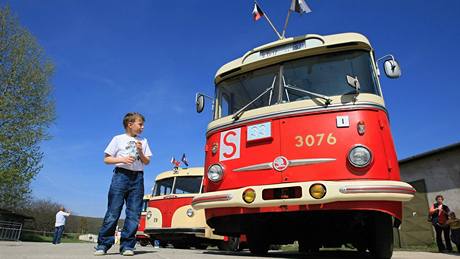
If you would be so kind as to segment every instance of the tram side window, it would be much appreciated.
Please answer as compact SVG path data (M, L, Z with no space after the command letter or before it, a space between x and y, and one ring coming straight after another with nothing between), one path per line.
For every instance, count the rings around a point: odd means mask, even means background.
M188 176L186 177L177 177L176 182L174 189L174 194L182 194L199 193L202 180L202 176Z
M221 116L226 116L231 114L230 99L230 98L226 93L222 93L221 104Z
M171 194L174 181L174 178L165 178L167 179L163 179L156 182L155 191L154 195L156 196L165 195Z

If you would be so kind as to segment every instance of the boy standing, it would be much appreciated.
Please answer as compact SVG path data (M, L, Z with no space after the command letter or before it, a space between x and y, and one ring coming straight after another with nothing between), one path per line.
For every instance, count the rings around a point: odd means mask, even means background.
M104 163L115 165L114 173L108 195L108 206L103 223L100 229L95 255L104 255L111 247L114 243L114 236L117 224L124 203L126 200L126 217L120 240L120 253L125 256L130 256L135 255L133 251L136 243L135 235L137 230L139 218L141 212L144 192L144 185L143 174L144 166L150 163L151 152L146 138L139 137L144 128L145 118L139 113L129 113L124 116L123 122L125 133L114 137L105 150Z

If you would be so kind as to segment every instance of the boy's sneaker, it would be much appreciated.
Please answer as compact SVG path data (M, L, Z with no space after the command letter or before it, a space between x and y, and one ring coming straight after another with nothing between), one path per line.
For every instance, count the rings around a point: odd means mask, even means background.
M132 250L126 249L128 250L124 250L122 253L123 256L133 256L134 255L134 251Z
M106 251L105 251L101 249L100 250L96 250L94 253L95 256L101 256L106 254Z

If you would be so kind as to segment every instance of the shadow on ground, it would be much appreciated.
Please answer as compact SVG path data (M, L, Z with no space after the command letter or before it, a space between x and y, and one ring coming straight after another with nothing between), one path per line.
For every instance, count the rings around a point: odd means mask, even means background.
M344 258L363 259L367 259L372 258L369 253L365 253L354 251L343 251L337 250L339 251L322 251L314 253L304 254L296 252L271 251L263 257L276 258L315 258L340 259ZM203 251L204 254L220 255L233 256L237 257L238 256L248 256L259 257L253 255L248 251L236 252L214 251Z
M135 253L135 255L146 254L150 254L157 253L157 251L140 251L136 250ZM114 252L107 252L105 256L120 256L120 253L118 252L112 251Z

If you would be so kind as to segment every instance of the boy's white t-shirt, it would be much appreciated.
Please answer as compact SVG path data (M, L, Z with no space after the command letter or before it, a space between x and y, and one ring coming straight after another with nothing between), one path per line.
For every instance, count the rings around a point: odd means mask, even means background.
M57 212L56 216L55 227L57 227L65 225L66 219L65 217L69 216L71 214L66 212L60 211L58 212Z
M147 139L139 136L133 137L126 134L122 134L114 137L113 138L107 147L104 152L109 155L113 157L126 157L131 156L135 158L135 162L131 164L118 163L115 167L119 167L133 171L144 171L144 165L140 159L136 147L136 142L139 141L142 143L143 154L147 157L153 156L148 144Z

